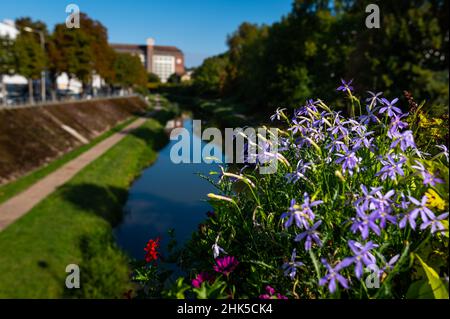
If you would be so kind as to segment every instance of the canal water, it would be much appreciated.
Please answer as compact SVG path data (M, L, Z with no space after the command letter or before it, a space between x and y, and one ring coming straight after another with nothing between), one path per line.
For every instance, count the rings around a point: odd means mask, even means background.
M161 237L161 251L163 256L168 254L167 245L170 240L168 233L169 229L174 229L175 238L179 247L189 239L200 223L206 219L206 212L211 209L210 205L206 202L207 194L215 191L215 187L205 179L201 178L198 174L209 175L209 171L219 171L218 164L209 164L205 163L189 164L184 163L174 164L170 158L170 149L178 141L171 141L161 150L155 163L144 171L140 177L135 181L129 191L129 197L124 209L124 215L122 223L115 228L114 235L119 246L132 257L138 260L143 260L145 253L144 248L149 238ZM190 133L191 138L198 140L204 145L200 138L192 133L192 119L185 119L182 124Z

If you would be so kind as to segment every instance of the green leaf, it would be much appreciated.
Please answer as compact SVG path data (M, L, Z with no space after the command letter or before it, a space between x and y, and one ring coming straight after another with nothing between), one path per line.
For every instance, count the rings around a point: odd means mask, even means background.
M430 267L416 254L415 253L415 258L416 256L424 270L428 280L428 284L429 284L432 290L435 299L449 299L449 295L444 284L435 270Z
M194 288L192 292L196 293L197 299L224 299L228 297L228 296L225 292L226 287L226 283L217 278L213 284L211 286L208 282L203 282L199 288Z
M433 291L432 291L431 287L425 279L424 279L413 282L408 289L406 296L409 299L434 299Z

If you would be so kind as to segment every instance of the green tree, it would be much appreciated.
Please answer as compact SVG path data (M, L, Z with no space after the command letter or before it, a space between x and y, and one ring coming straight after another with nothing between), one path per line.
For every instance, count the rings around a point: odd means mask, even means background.
M386 1L373 0L381 10L381 29L368 29L365 24L367 0L294 0L291 12L270 26L259 26L245 22L227 38L229 49L222 55L205 60L196 73L194 84L202 90L239 98L251 109L271 111L276 106L296 107L310 98L320 96L330 102L336 108L342 108L336 90L341 78L348 80L353 79L357 91L383 91L388 98L401 97L404 90L411 91L417 100L428 100L427 106L435 110L440 108L443 113L448 107L448 70L449 50L448 11L449 1L440 0Z
M15 64L14 47L14 42L8 37L0 37L0 86L1 84L0 91L0 95L2 98L2 103L6 97L6 86L4 83L4 75L10 75L14 73Z
M203 94L212 95L221 95L224 91L227 79L227 67L229 62L228 55L223 54L217 56L211 57L206 59L201 66L197 68L193 74L193 82L195 86L199 93Z
M128 90L135 88L142 87L146 86L148 76L145 68L138 56L133 55L126 53L117 53L116 58L114 62L115 82L117 84Z
M112 48L108 45L107 39L108 37L106 28L98 21L92 19L87 15L81 12L80 17L80 28L75 28L69 29L63 24L57 24L50 39L49 50L49 55L51 63L51 74L54 79L63 72L67 73L70 78L77 77L83 84L83 92L86 92L89 86L92 82L92 76L96 74L100 75L108 83L113 83L115 77L113 64L115 59L115 53Z
M161 81L158 75L154 73L150 73L152 72L148 73L148 80L147 78L148 83L160 83Z
M33 91L33 80L40 78L41 74L45 67L46 56L44 51L41 46L35 38L29 34L23 33L19 34L14 43L14 52L16 59L16 65L15 69L17 73L27 78L28 80L28 84L29 102L34 104Z

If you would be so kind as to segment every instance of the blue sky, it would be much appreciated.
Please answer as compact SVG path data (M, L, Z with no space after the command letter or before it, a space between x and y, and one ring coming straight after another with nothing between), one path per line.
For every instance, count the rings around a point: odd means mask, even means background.
M82 12L86 12L89 16L102 22L108 29L110 42L144 44L147 37L154 37L158 45L176 45L185 52L187 67L198 65L205 57L220 53L226 50L226 36L235 30L244 21L261 24L262 23L270 24L279 20L291 10L292 0L126 0L14 0L1 2L0 20L28 16L46 22L51 31L54 24L64 22L66 18L65 7L71 3L77 4Z

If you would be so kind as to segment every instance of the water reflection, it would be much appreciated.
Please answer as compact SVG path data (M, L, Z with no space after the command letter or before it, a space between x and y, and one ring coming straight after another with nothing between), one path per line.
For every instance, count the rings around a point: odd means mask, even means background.
M160 236L161 240L162 253L167 254L166 248L169 241L167 232L171 228L175 229L175 238L179 244L185 242L197 228L199 223L206 219L205 213L210 209L209 203L205 202L207 194L215 190L211 184L197 175L198 173L206 175L212 170L218 170L217 164L208 164L204 163L194 164L174 164L170 159L170 149L177 141L171 141L160 152L157 161L143 172L130 188L128 200L125 206L123 222L115 228L114 232L118 245L132 257L142 260L145 253L143 249L148 239ZM184 119L183 126L191 133L192 139L201 140L198 136L192 135L192 120ZM207 143L202 142L202 146Z

